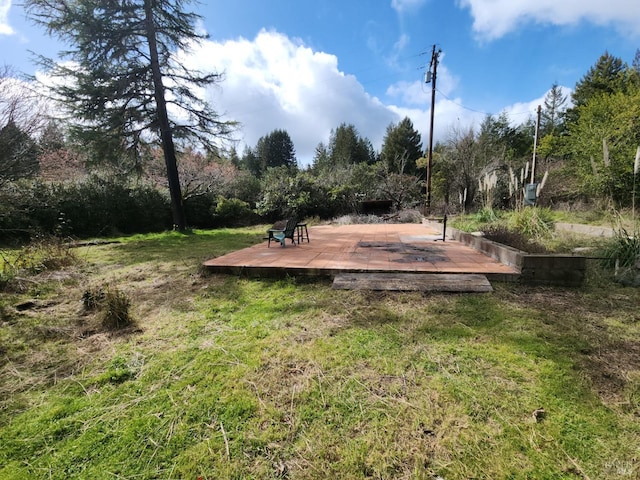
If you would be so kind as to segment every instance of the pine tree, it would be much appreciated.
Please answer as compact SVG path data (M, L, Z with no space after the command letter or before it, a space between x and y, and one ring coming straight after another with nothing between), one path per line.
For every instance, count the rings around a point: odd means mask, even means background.
M19 178L29 177L37 173L39 167L38 160L38 148L36 142L11 119L0 131L0 185L5 182Z
M544 101L544 107L541 114L540 137L554 133L562 126L562 120L565 109L565 105L567 101L567 97L557 83L554 83L545 96Z
M288 133L284 130L278 129L259 139L254 150L259 162L263 174L268 168L284 166L291 170L297 168L297 162L295 154L295 149L292 141Z
M328 147L329 155L328 167L336 167L362 163L369 164L375 163L376 156L370 141L366 138L361 137L354 125L343 123L336 129L332 130Z
M241 166L249 172L256 178L261 178L262 174L262 171L258 156L255 153L252 148L246 147L245 148L241 162Z
M576 85L572 97L574 107L578 107L586 104L593 96L601 94L611 94L620 91L624 91L626 84L626 74L627 67L621 59L605 52L581 79Z
M381 151L381 160L385 162L389 171L395 173L401 173L414 175L418 173L416 161L423 156L422 149L421 136L415 129L410 119L406 116L402 121L397 124L390 124L387 128Z
M327 148L322 141L315 148L313 161L311 167L313 171L317 173L324 169L328 168L329 162L329 153Z
M53 2L49 0L26 0L25 7L31 18L46 29L48 34L70 45L70 49L60 53L61 57L72 62L61 63L42 57L40 61L53 77L64 79L53 88L56 97L64 102L71 119L76 120L75 131L86 143L119 148L134 158L139 158L142 145L152 140L160 141L164 154L175 228L185 230L186 224L176 158L176 142L194 138L208 148L213 144L215 136L229 135L233 123L223 121L211 108L194 93L193 88L202 87L221 81L220 74L204 74L188 69L175 60L175 55L205 37L196 32L196 23L200 17L183 9L191 0L78 0L71 2ZM177 112L177 120L170 118L167 107L168 101Z

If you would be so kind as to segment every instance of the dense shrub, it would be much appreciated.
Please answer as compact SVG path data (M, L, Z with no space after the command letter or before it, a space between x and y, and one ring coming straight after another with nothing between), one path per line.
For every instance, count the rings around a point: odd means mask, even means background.
M213 228L215 224L211 210L216 206L216 200L213 194L205 194L191 197L185 200L184 203L185 215L189 226L195 228Z
M58 211L64 214L71 234L76 236L99 235L122 233L143 233L163 230L170 227L170 211L167 198L151 186L143 185L132 186L117 180L95 176L83 182L53 186L60 189L53 201L58 200Z
M621 267L630 267L636 264L640 258L640 229L636 228L635 232L629 233L626 229L622 228L617 230L615 236L605 245L600 254L603 259L604 266L611 268L616 266Z
M521 210L515 211L511 214L508 220L508 224L511 229L521 233L527 238L540 239L550 237L554 230L554 222L553 215L550 209L546 208L530 207L526 207Z
M257 215L250 209L249 204L237 198L227 199L220 197L215 208L212 209L212 216L214 219L214 225L217 226L226 227L245 226L254 223Z
M83 181L59 183L31 182L24 181L10 184L3 189L0 200L0 241L7 242L13 240L26 241L39 234L51 234L82 237L123 233L143 233L168 229L172 225L168 198L150 185L131 185L116 179L93 176Z
M480 223L491 223L496 221L500 218L498 214L493 208L485 207L474 214L473 217L475 219Z

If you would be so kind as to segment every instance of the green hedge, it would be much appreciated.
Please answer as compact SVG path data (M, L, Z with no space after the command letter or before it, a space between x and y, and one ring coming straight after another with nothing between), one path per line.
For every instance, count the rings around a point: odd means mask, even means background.
M101 236L117 234L140 233L165 230L171 227L171 212L168 198L153 187L146 185L131 185L117 180L94 176L80 182L47 183L23 181L3 186L0 196L0 241L27 240L38 234L57 234L78 237Z

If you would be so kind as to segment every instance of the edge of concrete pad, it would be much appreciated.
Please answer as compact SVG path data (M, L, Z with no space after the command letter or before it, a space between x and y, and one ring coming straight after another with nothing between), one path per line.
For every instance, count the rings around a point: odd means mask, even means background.
M449 237L475 249L506 265L516 268L519 272L516 279L521 283L535 285L553 285L573 287L579 287L583 282L586 275L586 257L581 255L551 254L532 254L489 240L485 238L452 228L447 228L446 231ZM496 281L514 281L513 277L502 274L487 274L488 279ZM425 219L422 221L431 227L443 231L445 225Z
M574 224L561 222L555 222L555 229L558 230L571 233L575 233L583 235L609 238L615 236L615 229L608 227L579 224Z

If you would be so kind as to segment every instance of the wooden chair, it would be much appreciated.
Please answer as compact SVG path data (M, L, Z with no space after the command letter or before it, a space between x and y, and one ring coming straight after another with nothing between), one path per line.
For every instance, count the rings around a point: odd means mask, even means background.
M283 229L272 229L274 228L268 230L268 247L270 247L270 243L272 240L280 242L281 246L285 247L287 238L291 239L292 242L295 246L296 242L295 237L297 225L297 219L293 217L288 219L286 224Z

